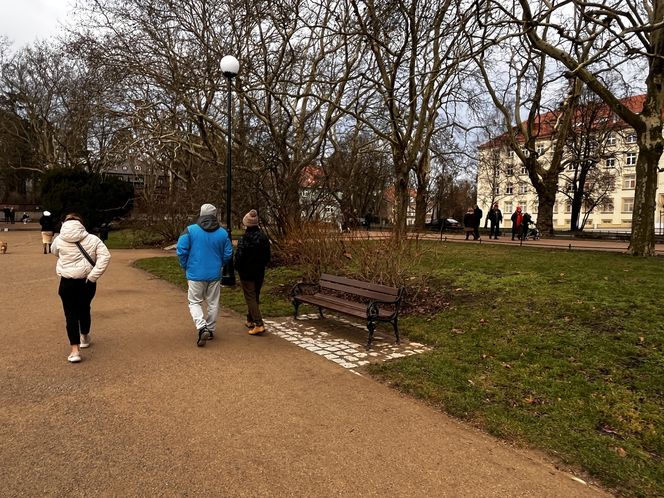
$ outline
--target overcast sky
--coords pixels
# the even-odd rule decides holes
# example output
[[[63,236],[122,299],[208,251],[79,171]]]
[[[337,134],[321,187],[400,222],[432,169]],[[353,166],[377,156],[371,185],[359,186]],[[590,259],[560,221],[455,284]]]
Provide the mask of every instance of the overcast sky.
[[[0,36],[6,36],[14,44],[14,48],[19,48],[34,41],[47,39],[55,35],[60,30],[59,26],[67,20],[67,15],[71,10],[74,0],[0,0]]]

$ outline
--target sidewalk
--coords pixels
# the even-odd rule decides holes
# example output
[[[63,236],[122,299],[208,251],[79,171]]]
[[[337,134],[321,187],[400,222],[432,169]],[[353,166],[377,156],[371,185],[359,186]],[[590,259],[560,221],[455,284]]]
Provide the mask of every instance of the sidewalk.
[[[239,316],[224,310],[214,342],[197,349],[184,291],[131,267],[133,260],[166,253],[157,250],[115,251],[108,271],[100,281],[93,307],[92,347],[83,351],[84,362],[72,366],[66,360],[68,349],[52,256],[41,255],[40,233],[32,231],[0,232],[10,251],[0,258],[0,281],[4,289],[0,309],[0,386],[0,479],[2,496],[359,496],[542,497],[605,496],[609,494],[579,482],[544,459],[538,452],[514,449],[419,402],[271,334],[261,337],[248,337]]]

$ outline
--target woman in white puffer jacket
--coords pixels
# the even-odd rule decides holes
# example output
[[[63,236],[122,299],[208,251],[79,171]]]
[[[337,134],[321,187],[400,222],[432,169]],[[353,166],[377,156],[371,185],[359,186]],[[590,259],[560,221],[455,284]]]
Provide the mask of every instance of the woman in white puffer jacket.
[[[56,266],[56,273],[60,276],[59,295],[62,301],[65,315],[67,332],[71,348],[71,352],[68,357],[69,362],[76,363],[81,361],[80,348],[87,348],[90,344],[89,334],[91,325],[91,314],[90,309],[92,300],[96,292],[96,282],[105,271],[109,263],[111,255],[104,243],[96,236],[88,233],[83,225],[81,217],[75,214],[67,214],[59,234],[53,241],[51,248],[52,253],[58,258]]]

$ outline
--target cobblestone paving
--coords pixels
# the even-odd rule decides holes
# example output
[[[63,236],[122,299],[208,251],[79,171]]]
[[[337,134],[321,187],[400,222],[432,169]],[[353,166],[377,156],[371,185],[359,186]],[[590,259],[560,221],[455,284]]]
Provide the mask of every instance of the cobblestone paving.
[[[413,355],[429,351],[430,347],[418,343],[403,341],[400,345],[395,344],[393,336],[383,336],[381,332],[375,334],[371,349],[366,349],[365,344],[341,336],[344,335],[357,335],[358,339],[366,340],[368,332],[365,325],[354,322],[340,316],[329,314],[332,320],[320,319],[316,313],[308,315],[300,315],[297,320],[290,318],[278,321],[265,320],[265,324],[269,327],[271,333],[338,364],[347,369],[355,369],[371,363],[381,362]],[[336,333],[339,329],[346,329],[350,334]],[[350,327],[362,329],[360,331],[348,328]],[[335,334],[325,330],[335,330]],[[390,333],[392,327],[388,325]]]

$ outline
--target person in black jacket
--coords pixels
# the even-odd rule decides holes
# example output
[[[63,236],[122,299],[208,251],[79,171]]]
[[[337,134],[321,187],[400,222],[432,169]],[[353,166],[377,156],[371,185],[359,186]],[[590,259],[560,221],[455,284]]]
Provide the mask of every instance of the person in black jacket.
[[[499,208],[498,203],[494,203],[493,208],[488,212],[487,218],[490,223],[490,239],[493,238],[497,240],[500,232],[500,223],[502,222],[503,218],[501,210]]]
[[[480,207],[476,204],[473,211],[474,215],[474,221],[475,219],[473,234],[474,240],[480,240],[480,235],[479,230],[483,214],[483,212]]]
[[[248,310],[246,326],[250,329],[248,333],[253,336],[263,333],[265,329],[260,309],[260,293],[264,280],[266,267],[270,260],[271,252],[269,238],[260,230],[257,211],[252,209],[244,217],[242,223],[246,228],[245,232],[238,242],[234,260],[235,267],[240,277],[241,285]]]
[[[528,235],[529,227],[530,224],[533,224],[531,215],[529,213],[525,212],[524,211],[523,216],[521,228],[522,229],[521,236],[521,240],[526,240]]]

